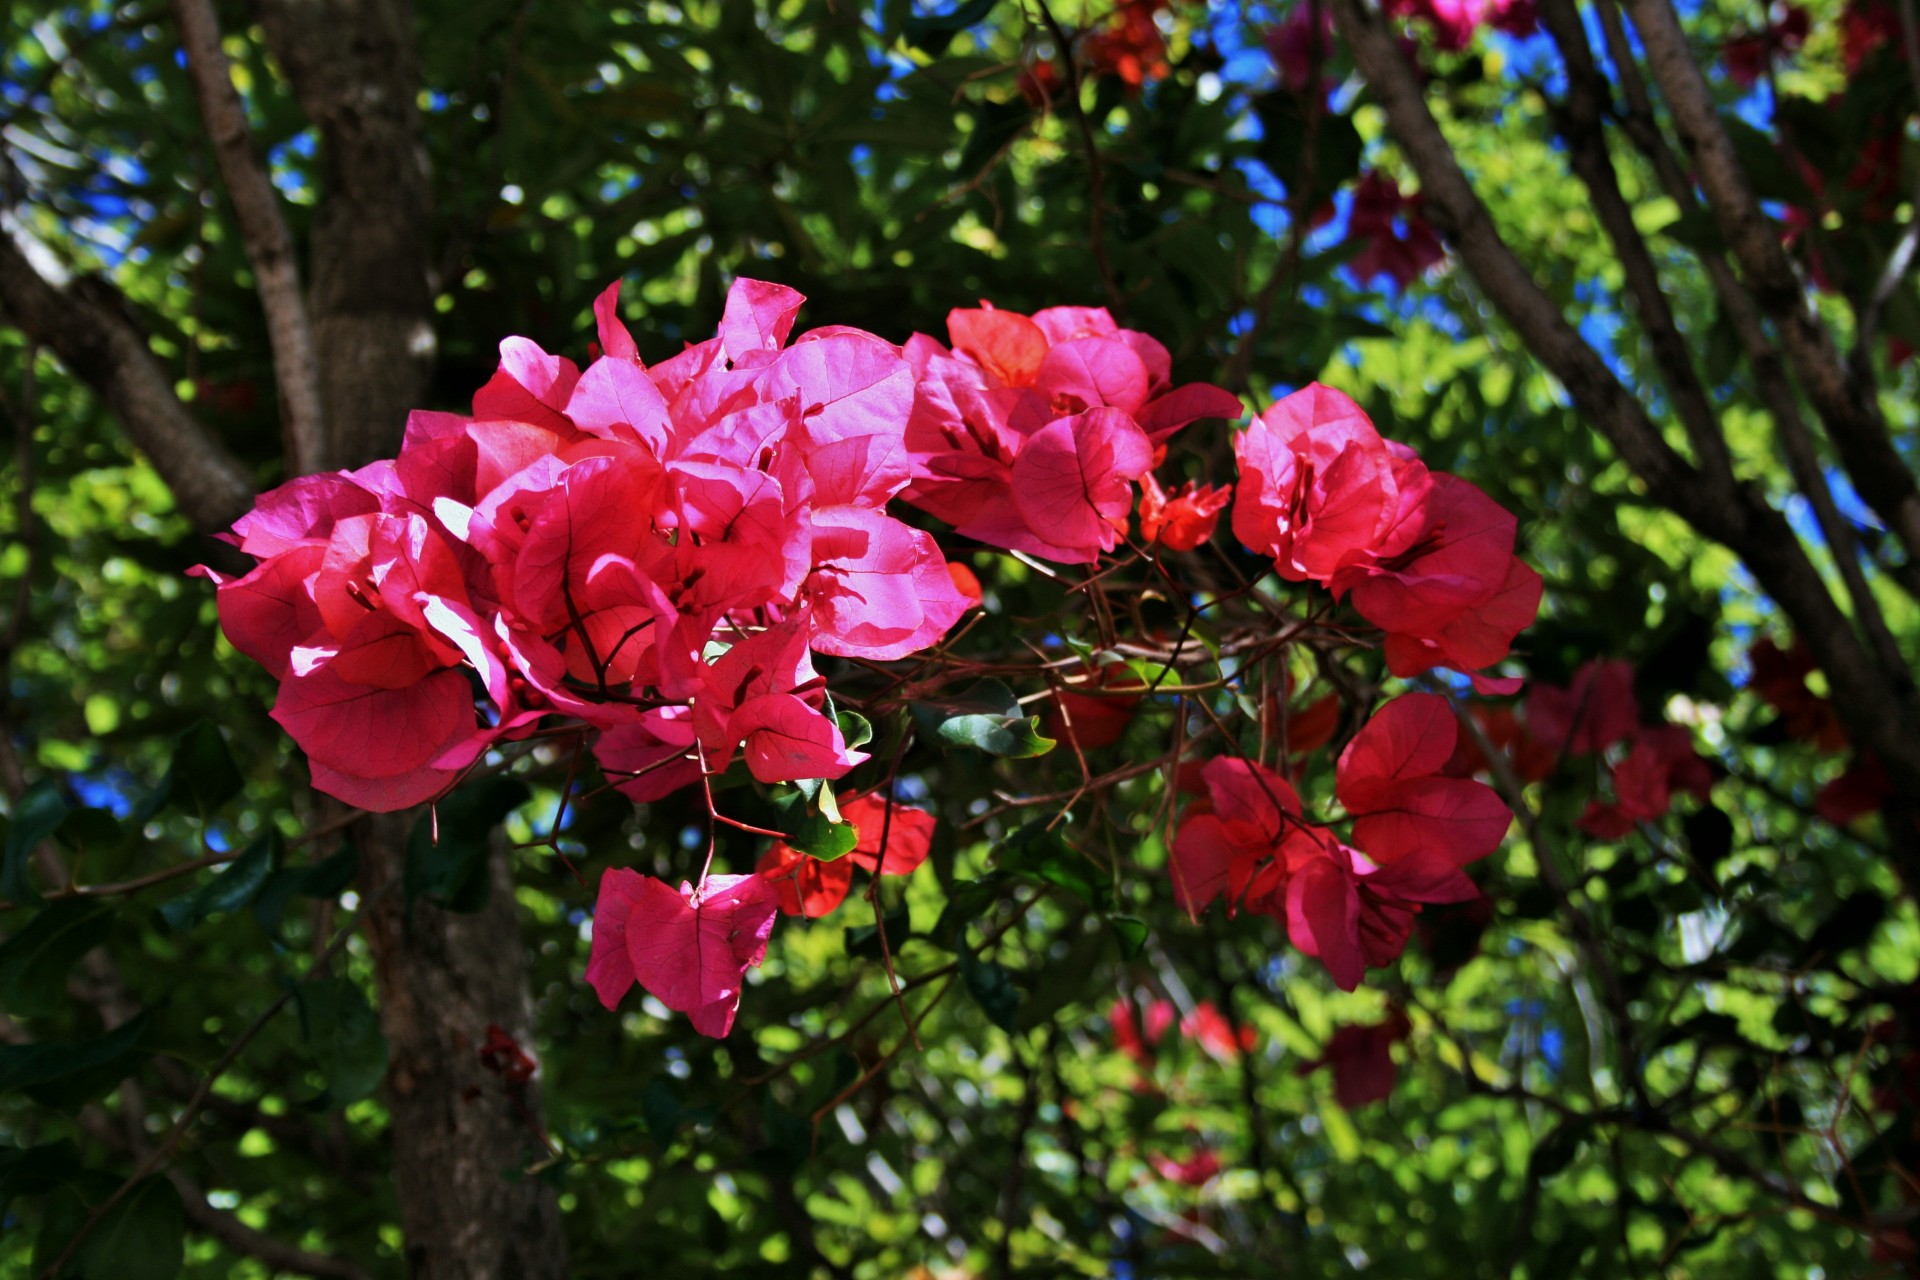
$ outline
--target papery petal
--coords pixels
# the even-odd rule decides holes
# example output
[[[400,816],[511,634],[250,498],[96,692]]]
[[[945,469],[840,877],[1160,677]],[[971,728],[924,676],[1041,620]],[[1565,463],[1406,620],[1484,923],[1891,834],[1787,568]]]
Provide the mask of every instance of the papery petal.
[[[627,912],[625,939],[634,980],[669,1008],[691,1014],[696,1031],[719,1038],[730,1032],[746,971],[762,961],[777,910],[777,897],[768,882],[758,875],[718,875],[708,877],[698,895],[685,883],[677,892],[660,880],[638,876]]]

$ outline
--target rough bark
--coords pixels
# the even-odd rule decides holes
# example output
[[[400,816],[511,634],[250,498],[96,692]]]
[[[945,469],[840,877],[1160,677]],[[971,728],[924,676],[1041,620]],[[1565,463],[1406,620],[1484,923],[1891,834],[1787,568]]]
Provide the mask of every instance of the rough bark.
[[[403,878],[410,815],[372,816],[357,828],[367,938],[375,967],[382,1026],[393,1055],[386,1089],[392,1114],[393,1169],[411,1275],[422,1280],[545,1280],[566,1275],[564,1239],[554,1192],[544,1181],[516,1174],[539,1147],[540,1103],[534,1083],[510,1097],[478,1057],[490,1024],[526,1041],[532,1024],[527,968],[503,861],[497,865],[489,909],[471,917],[416,903],[409,920],[401,891],[381,891]],[[427,230],[428,194],[415,103],[419,82],[411,7],[401,0],[261,0],[258,16],[271,48],[321,139],[322,183],[311,242],[312,313],[330,458],[348,468],[395,452],[409,411],[421,403],[434,353]]]
[[[257,153],[239,93],[235,87],[211,0],[175,0],[174,9],[200,111],[241,235],[265,316],[278,391],[286,465],[292,475],[330,467],[318,383],[318,364],[296,261],[294,243],[265,163]]]
[[[1695,53],[1669,0],[1624,0],[1647,52],[1649,63],[1717,223],[1760,306],[1779,328],[1786,356],[1862,496],[1903,542],[1910,557],[1920,557],[1920,485],[1894,447],[1883,413],[1871,398],[1859,396],[1833,338],[1813,311],[1803,285],[1748,180],[1716,109]]]
[[[415,103],[420,81],[411,6],[403,0],[262,0],[257,11],[268,42],[305,112],[321,132],[322,194],[311,233],[311,310],[332,465],[352,467],[396,451],[408,410],[420,403],[436,352],[429,283],[428,192]]]
[[[399,1192],[410,1275],[421,1280],[554,1280],[567,1275],[558,1205],[545,1181],[518,1176],[518,1170],[546,1153],[536,1086],[514,1086],[484,1066],[480,1053],[490,1026],[499,1026],[523,1044],[530,1040],[533,1012],[510,875],[501,849],[495,849],[489,905],[477,914],[457,914],[420,901],[409,914],[400,887],[386,888],[403,873],[408,815],[369,817],[358,830],[367,918],[363,928],[375,961],[382,1026],[392,1052],[386,1092],[392,1116],[394,1175]]]

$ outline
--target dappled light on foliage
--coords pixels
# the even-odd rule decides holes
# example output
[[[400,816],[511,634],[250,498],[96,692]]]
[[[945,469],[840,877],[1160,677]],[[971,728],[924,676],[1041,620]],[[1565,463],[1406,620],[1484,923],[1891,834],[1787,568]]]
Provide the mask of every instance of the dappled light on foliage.
[[[1075,1275],[1718,1280],[1914,1274],[1920,1194],[1920,420],[1920,29],[1906,0],[1675,6],[1670,0],[991,0],[491,6],[171,0],[165,6],[15,5],[0,102],[0,1274],[51,1280],[722,1275],[870,1280]]]

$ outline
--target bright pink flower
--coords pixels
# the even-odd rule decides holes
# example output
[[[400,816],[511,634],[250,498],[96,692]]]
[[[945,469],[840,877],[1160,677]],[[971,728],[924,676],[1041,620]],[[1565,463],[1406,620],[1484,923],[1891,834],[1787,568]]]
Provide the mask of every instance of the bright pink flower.
[[[758,875],[708,876],[698,891],[684,881],[677,892],[664,882],[622,867],[604,871],[594,921],[592,949],[586,975],[605,1008],[614,1009],[635,982],[669,1008],[689,1014],[693,1027],[703,1035],[723,1039],[732,1029],[746,970],[761,963],[778,909],[773,886]]]
[[[1238,398],[1201,384],[1172,387],[1167,350],[1147,335],[1119,328],[1102,308],[1052,308],[1030,316],[984,307],[950,314],[951,351],[925,335],[914,335],[904,353],[918,376],[905,442],[914,468],[905,499],[981,542],[1065,563],[1088,563],[1119,543],[1132,504],[1132,487],[1154,462],[1155,448],[1177,429],[1202,416],[1239,416]]]
[[[1233,531],[1251,550],[1273,556],[1283,578],[1329,583],[1342,568],[1369,564],[1405,551],[1422,530],[1414,514],[1422,510],[1432,485],[1427,469],[1407,451],[1383,441],[1359,406],[1343,393],[1316,383],[1286,397],[1253,421],[1233,442],[1240,473],[1235,495]]]

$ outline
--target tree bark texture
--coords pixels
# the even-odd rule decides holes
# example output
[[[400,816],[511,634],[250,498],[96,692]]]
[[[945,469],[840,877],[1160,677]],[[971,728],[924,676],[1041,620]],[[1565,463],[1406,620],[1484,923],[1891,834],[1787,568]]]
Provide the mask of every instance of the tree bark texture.
[[[542,1113],[533,1081],[515,1090],[481,1064],[480,1051],[491,1024],[526,1042],[533,1019],[527,972],[505,860],[496,856],[490,907],[474,916],[452,913],[421,901],[408,913],[402,888],[411,815],[378,815],[359,824],[360,872],[383,1029],[393,1055],[388,1079],[393,1165],[411,1275],[419,1280],[545,1280],[566,1275],[564,1236],[552,1187],[516,1173],[541,1146]],[[258,13],[272,51],[321,137],[322,186],[310,245],[311,310],[330,460],[350,468],[396,452],[408,413],[422,402],[435,351],[428,269],[428,189],[415,102],[420,83],[412,8],[402,0],[261,0]]]
[[[375,961],[382,1026],[391,1050],[386,1096],[392,1117],[393,1171],[401,1206],[410,1277],[420,1280],[560,1280],[567,1272],[559,1209],[551,1188],[539,1178],[520,1177],[518,1170],[547,1152],[536,1084],[516,1085],[484,1064],[481,1054],[490,1027],[499,1027],[523,1045],[529,1042],[534,1014],[505,848],[493,850],[489,904],[477,914],[452,913],[422,900],[408,910],[400,884],[411,815],[375,815],[357,828],[366,916],[362,927]]]

